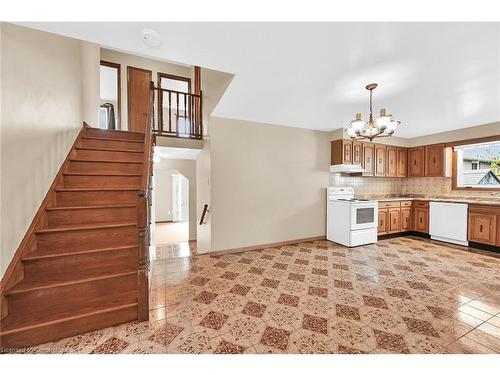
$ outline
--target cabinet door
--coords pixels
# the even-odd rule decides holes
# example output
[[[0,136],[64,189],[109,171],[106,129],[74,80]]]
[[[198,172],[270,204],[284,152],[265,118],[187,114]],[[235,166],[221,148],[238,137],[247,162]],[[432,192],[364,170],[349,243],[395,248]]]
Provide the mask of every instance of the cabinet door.
[[[407,155],[407,149],[405,148],[398,148],[397,153],[398,154],[397,161],[398,165],[397,166],[397,177],[407,177],[408,162]]]
[[[403,207],[405,208],[401,208],[401,231],[410,231],[411,229],[411,208],[409,207]]]
[[[365,176],[373,176],[374,174],[374,166],[375,168],[374,159],[374,145],[372,144],[363,144],[363,164],[362,164],[365,171],[363,174]]]
[[[352,142],[350,141],[342,141],[343,155],[343,163],[346,164],[351,164],[352,162]]]
[[[415,231],[421,232],[424,233],[428,233],[428,212],[429,212],[428,208],[419,207],[415,207],[415,214],[414,227]]]
[[[469,241],[477,242],[486,244],[495,245],[496,241],[496,215],[492,214],[478,213],[469,213]]]
[[[438,144],[436,145],[425,146],[425,176],[434,177],[445,176],[445,144]]]
[[[409,161],[408,168],[408,177],[424,177],[424,147],[417,147],[415,148],[410,148],[408,151],[408,157]]]
[[[352,142],[352,164],[359,164],[361,165],[363,160],[362,159],[362,150],[363,146],[361,142]]]
[[[387,146],[387,161],[386,159],[387,165],[386,176],[389,177],[396,177],[398,164],[397,163],[397,147]]]
[[[388,233],[388,223],[387,225],[388,217],[388,210],[380,210],[379,208],[378,215],[378,230],[377,230],[379,235],[386,234]]]
[[[395,209],[390,209],[389,212],[389,233],[395,233],[400,232],[401,227],[400,226],[400,214],[401,210],[399,208]]]
[[[375,145],[375,176],[385,176],[386,170],[386,146],[380,145]]]

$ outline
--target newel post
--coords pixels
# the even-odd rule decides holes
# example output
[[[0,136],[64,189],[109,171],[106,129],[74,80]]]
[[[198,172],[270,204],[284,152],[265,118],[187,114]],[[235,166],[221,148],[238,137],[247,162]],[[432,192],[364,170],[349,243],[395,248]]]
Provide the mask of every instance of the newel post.
[[[140,191],[137,197],[137,211],[138,245],[138,273],[137,277],[138,287],[138,321],[145,321],[149,320],[149,239],[149,229],[148,206],[148,194],[144,191]]]

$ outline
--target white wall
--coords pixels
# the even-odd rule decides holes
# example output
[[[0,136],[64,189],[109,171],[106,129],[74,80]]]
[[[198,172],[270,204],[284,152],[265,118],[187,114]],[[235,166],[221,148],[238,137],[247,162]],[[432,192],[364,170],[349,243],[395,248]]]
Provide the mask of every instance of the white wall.
[[[326,187],[328,186],[330,151],[329,133],[324,132],[211,117],[211,213],[212,251],[320,236],[325,235],[326,217]]]
[[[53,180],[66,156],[82,124],[82,87],[81,46],[80,41],[9,24],[2,22],[1,27],[1,162],[1,274],[3,275]]]
[[[159,212],[161,217],[165,217],[166,213],[165,211],[169,209],[171,202],[171,174],[179,172],[189,180],[189,240],[196,240],[196,213],[197,207],[196,203],[197,195],[196,188],[197,184],[196,179],[196,160],[166,159],[160,159],[160,162],[154,164],[154,184],[153,189],[155,197],[155,214],[156,220],[159,220],[157,214]],[[170,202],[166,202],[168,199]]]
[[[81,66],[82,72],[81,76],[82,88],[82,111],[83,121],[94,127],[99,127],[100,88],[100,48],[98,45],[82,41],[81,42]]]
[[[212,247],[211,238],[211,214],[210,216],[211,205],[210,167],[211,160],[210,151],[210,140],[205,138],[203,150],[198,155],[196,162],[197,186],[197,218],[196,222],[197,228],[197,253],[205,253],[211,251]],[[203,208],[206,203],[209,207],[209,211],[205,219],[205,224],[199,225],[199,221],[203,212]]]

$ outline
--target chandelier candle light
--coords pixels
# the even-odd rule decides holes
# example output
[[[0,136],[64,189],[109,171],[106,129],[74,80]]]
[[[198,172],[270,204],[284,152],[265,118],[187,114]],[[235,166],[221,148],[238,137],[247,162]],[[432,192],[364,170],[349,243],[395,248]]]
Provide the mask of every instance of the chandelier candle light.
[[[369,139],[371,142],[374,138],[381,137],[387,137],[392,135],[401,122],[393,119],[391,114],[386,114],[385,108],[380,109],[380,117],[374,121],[372,107],[372,91],[378,86],[376,82],[366,85],[366,89],[370,91],[370,113],[368,123],[366,123],[361,118],[361,113],[356,113],[355,119],[351,122],[347,128],[347,135],[352,139]]]

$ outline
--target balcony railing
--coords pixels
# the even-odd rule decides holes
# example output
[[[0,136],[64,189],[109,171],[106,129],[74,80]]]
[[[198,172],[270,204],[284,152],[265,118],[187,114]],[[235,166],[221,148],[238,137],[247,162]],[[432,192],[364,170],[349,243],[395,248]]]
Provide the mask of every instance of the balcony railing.
[[[194,94],[159,88],[152,86],[153,90],[157,93],[157,110],[158,120],[154,123],[153,133],[157,136],[161,136],[192,139],[202,139],[203,135],[202,112],[202,94]]]

